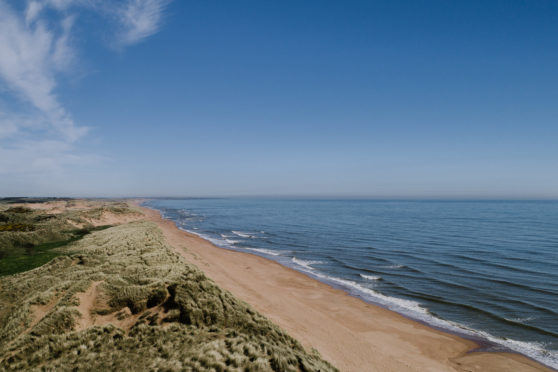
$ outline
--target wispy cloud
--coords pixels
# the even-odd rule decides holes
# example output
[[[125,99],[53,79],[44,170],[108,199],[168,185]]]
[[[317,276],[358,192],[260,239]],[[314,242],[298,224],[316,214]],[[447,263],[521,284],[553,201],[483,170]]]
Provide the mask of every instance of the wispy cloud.
[[[18,129],[18,127],[16,123],[12,118],[8,117],[2,117],[3,115],[1,116],[0,117],[0,139],[12,136],[17,133]]]
[[[19,172],[46,171],[60,169],[82,162],[89,162],[97,156],[78,155],[75,144],[86,136],[89,129],[76,123],[55,92],[61,75],[68,72],[78,61],[79,54],[74,45],[74,26],[82,11],[98,12],[103,15],[111,15],[105,19],[118,22],[112,26],[121,33],[117,36],[121,47],[134,44],[157,32],[161,25],[163,12],[169,0],[129,0],[122,2],[103,0],[28,0],[23,9],[10,6],[4,0],[0,0],[0,174]],[[5,159],[18,159],[17,163],[9,163]]]
[[[94,154],[84,154],[76,153],[71,143],[63,140],[47,139],[40,139],[36,140],[22,140],[15,143],[11,146],[0,147],[0,169],[5,174],[17,174],[21,175],[30,174],[48,174],[52,176],[59,175],[65,171],[68,167],[95,164],[102,160],[102,157]]]
[[[4,3],[0,1],[0,76],[10,90],[20,98],[29,103],[40,113],[44,122],[69,141],[75,141],[85,134],[87,128],[76,126],[73,120],[59,102],[54,92],[56,85],[56,73],[62,71],[69,64],[73,57],[73,52],[68,42],[73,21],[72,17],[65,17],[60,24],[60,32],[48,28],[45,22],[36,19],[26,22]]]
[[[126,45],[134,44],[157,32],[160,26],[163,12],[168,2],[167,0],[131,0],[119,12],[121,22],[123,26],[123,33],[121,37],[121,44]]]

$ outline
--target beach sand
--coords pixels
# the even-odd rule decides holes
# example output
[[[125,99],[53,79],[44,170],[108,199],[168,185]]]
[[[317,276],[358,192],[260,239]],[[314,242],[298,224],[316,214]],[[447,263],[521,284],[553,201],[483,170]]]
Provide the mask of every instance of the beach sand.
[[[168,243],[180,254],[194,264],[219,285],[269,318],[302,343],[307,350],[314,348],[327,360],[343,371],[552,371],[520,354],[504,353],[470,352],[478,347],[476,343],[446,332],[439,331],[378,306],[370,304],[275,262],[255,255],[222,249],[197,236],[178,229],[172,221],[163,219],[157,211],[141,207],[147,217],[161,228]],[[129,203],[137,207],[141,201],[136,200]]]

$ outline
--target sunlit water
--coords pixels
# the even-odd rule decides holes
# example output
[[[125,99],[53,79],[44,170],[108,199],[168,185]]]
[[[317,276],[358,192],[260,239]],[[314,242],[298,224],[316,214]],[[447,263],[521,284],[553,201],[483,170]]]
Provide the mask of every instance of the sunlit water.
[[[364,299],[436,326],[492,341],[492,350],[498,350],[498,345],[523,353],[552,367],[558,368],[558,202],[448,201],[295,200],[269,199],[205,199],[163,200],[147,201],[146,206],[158,209],[181,228],[203,236],[221,247],[254,253],[275,260]]]

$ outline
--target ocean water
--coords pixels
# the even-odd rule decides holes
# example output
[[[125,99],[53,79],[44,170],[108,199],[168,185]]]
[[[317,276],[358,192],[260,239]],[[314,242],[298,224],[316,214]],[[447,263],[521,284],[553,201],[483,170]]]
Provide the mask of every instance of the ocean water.
[[[171,219],[181,228],[199,235],[222,247],[257,254],[279,262],[370,302],[389,308],[411,318],[476,339],[488,341],[485,347],[493,351],[510,350],[522,353],[558,370],[558,201],[391,201],[355,200],[218,199],[150,200],[144,205],[160,210],[164,217]]]

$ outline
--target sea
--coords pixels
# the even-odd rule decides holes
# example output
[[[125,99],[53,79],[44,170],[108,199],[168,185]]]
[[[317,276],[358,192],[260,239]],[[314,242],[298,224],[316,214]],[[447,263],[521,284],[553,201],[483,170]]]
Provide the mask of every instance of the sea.
[[[220,198],[194,199],[150,199],[144,205],[158,210],[180,228],[203,237],[220,247],[259,255],[278,262],[371,303],[390,309],[412,319],[479,341],[485,350],[518,352],[558,370],[558,201],[524,201],[372,200]]]

